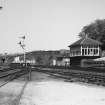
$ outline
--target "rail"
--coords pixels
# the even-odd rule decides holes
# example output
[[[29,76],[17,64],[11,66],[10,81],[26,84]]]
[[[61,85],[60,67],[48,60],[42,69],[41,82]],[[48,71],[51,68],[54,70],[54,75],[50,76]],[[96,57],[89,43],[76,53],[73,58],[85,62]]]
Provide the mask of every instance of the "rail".
[[[67,80],[67,81],[74,82],[82,82],[90,84],[94,84],[98,85],[105,86],[105,72],[100,72],[92,71],[88,70],[90,71],[83,70],[85,71],[81,70],[77,70],[67,69],[62,69],[54,68],[56,69],[50,68],[45,68],[39,67],[35,67],[34,69],[33,67],[33,71],[41,72],[46,73],[53,76],[60,78],[63,78]]]

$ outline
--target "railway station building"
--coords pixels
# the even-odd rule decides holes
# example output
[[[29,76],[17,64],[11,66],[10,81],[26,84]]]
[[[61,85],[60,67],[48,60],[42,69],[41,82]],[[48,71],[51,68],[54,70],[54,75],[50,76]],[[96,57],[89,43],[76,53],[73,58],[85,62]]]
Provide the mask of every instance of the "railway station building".
[[[81,66],[83,60],[93,59],[100,58],[101,54],[101,47],[102,43],[98,41],[92,39],[86,36],[86,37],[80,39],[69,46],[70,50],[70,66]]]

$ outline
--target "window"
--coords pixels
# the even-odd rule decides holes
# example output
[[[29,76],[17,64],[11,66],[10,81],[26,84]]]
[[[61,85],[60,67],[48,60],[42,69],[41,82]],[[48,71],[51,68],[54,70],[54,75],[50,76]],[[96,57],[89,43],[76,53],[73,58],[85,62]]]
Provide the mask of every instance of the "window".
[[[84,55],[84,49],[82,49],[82,55]]]
[[[87,55],[87,49],[85,49],[85,55]]]

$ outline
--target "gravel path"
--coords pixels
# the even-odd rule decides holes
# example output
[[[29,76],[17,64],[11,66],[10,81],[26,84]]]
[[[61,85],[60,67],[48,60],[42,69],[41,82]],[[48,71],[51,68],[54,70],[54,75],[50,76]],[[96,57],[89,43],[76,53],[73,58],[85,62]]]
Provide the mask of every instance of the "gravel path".
[[[24,84],[24,82],[13,82],[9,83],[1,88],[0,89],[0,105],[16,105],[16,101],[18,96],[21,91],[22,88]]]
[[[20,105],[105,105],[105,88],[100,86],[89,85],[76,83],[65,82],[62,80],[54,79],[48,75],[42,73],[38,73],[36,72],[32,74],[32,81],[29,83],[28,84],[20,101]]]

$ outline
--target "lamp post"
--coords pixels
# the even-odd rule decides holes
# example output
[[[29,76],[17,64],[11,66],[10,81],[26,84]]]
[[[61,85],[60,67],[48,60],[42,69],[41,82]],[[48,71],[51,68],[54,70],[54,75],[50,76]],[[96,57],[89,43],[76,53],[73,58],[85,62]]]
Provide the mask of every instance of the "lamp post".
[[[5,63],[7,63],[7,53],[5,53]]]

